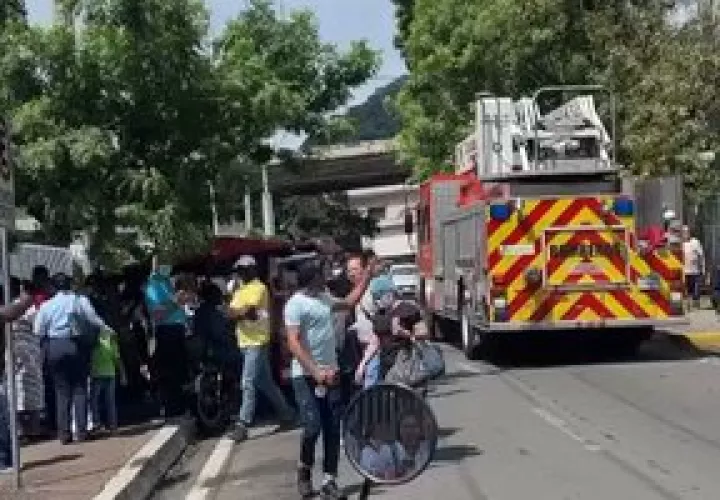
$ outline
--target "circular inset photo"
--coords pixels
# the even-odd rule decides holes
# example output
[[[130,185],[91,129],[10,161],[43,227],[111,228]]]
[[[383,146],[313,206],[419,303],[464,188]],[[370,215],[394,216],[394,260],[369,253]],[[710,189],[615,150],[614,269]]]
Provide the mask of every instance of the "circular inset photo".
[[[438,429],[435,417],[430,407],[421,396],[406,386],[391,384],[381,384],[364,390],[354,397],[348,406],[343,421],[343,435],[347,457],[358,473],[374,483],[388,485],[401,484],[411,481],[424,471],[431,461],[437,446]]]

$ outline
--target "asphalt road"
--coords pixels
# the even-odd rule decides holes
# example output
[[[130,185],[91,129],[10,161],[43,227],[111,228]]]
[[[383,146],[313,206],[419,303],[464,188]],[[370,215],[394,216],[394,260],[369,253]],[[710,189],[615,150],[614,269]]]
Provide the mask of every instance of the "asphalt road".
[[[430,401],[440,424],[442,435],[434,461],[424,474],[411,483],[393,488],[376,488],[372,497],[389,499],[498,500],[633,499],[687,499],[710,500],[720,497],[720,358],[694,356],[666,338],[660,336],[644,346],[638,356],[620,360],[609,352],[599,352],[592,343],[568,349],[564,342],[544,342],[534,346],[521,342],[494,363],[466,361],[452,346],[445,349],[449,373],[434,386]],[[298,433],[274,434],[266,432],[240,445],[221,439],[204,441],[193,447],[157,491],[155,498],[295,499],[294,471],[298,450]],[[339,477],[352,497],[358,493],[360,481],[345,460]]]

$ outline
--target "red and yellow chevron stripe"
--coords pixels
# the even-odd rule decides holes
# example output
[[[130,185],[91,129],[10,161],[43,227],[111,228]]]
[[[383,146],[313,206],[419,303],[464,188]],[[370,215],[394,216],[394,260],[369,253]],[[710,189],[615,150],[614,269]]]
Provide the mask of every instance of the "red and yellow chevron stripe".
[[[599,196],[576,198],[524,199],[507,221],[493,220],[487,213],[487,268],[495,295],[504,294],[507,300],[508,322],[591,321],[620,319],[625,320],[645,318],[662,319],[672,315],[669,296],[675,281],[682,279],[682,249],[661,249],[641,255],[636,249],[634,217],[619,217],[611,210],[613,197]],[[543,274],[543,284],[527,283],[526,271],[534,269]],[[652,277],[659,286],[649,290],[641,281]]]

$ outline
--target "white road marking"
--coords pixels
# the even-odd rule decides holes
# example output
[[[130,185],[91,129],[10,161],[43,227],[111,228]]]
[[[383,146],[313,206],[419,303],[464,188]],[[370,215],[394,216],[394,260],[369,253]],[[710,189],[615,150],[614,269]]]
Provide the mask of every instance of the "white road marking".
[[[588,451],[597,452],[602,450],[601,446],[592,442],[573,431],[565,420],[543,408],[539,407],[535,407],[531,410],[544,421],[575,441],[583,444],[583,447]]]
[[[491,365],[486,365],[482,368],[477,367],[470,364],[462,362],[458,362],[457,365],[462,371],[468,372],[480,375],[488,375],[497,374],[503,370]]]
[[[698,363],[716,365],[716,366],[720,366],[720,358],[713,356],[709,357],[702,358],[697,360]]]
[[[585,440],[570,429],[566,421],[544,409],[539,407],[534,407],[532,411],[550,425],[561,431],[563,433],[574,440],[580,442],[584,442]]]
[[[536,406],[532,408],[533,413],[540,417],[544,421],[575,441],[581,443],[586,451],[597,452],[602,451],[603,447],[581,436],[571,429],[567,421],[552,413],[547,409],[540,406]],[[511,376],[509,381],[506,377],[506,382],[512,383],[513,386],[522,386],[517,388],[525,392],[528,397],[538,403],[542,403],[540,396],[532,391],[526,388],[524,384]],[[492,371],[482,369],[469,363],[459,362],[457,364],[460,369],[467,372],[483,375],[492,373]]]
[[[474,373],[481,373],[483,372],[476,367],[467,363],[459,362],[458,365],[462,370]]]
[[[223,438],[218,442],[208,460],[198,476],[194,485],[186,497],[186,500],[206,500],[210,495],[212,489],[206,485],[221,475],[232,452],[235,444],[234,440],[229,438]]]

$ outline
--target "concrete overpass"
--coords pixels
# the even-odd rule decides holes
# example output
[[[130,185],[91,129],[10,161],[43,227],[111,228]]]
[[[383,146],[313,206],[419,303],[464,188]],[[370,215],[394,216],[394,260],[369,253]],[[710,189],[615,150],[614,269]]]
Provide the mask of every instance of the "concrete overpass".
[[[295,161],[293,165],[278,162],[268,168],[269,191],[274,195],[306,195],[360,188],[402,183],[406,181],[412,173],[412,168],[401,165],[396,161],[393,140],[383,140],[381,141],[366,141],[350,145],[337,145],[313,148],[310,155]]]

